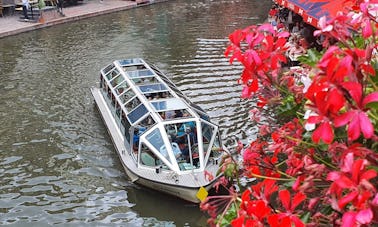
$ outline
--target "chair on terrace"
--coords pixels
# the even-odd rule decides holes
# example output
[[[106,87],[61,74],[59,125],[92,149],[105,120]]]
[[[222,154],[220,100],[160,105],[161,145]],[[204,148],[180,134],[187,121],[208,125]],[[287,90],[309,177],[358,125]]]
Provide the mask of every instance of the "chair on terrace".
[[[0,14],[2,18],[3,16],[3,4],[2,0],[0,0]]]

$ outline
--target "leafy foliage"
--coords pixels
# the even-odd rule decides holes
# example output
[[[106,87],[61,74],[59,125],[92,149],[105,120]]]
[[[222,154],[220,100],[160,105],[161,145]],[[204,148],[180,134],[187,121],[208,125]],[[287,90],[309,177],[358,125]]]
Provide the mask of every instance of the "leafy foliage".
[[[251,26],[234,32],[229,36],[230,44],[224,54],[229,57],[231,64],[235,59],[243,64],[244,69],[238,82],[243,86],[242,97],[250,99],[257,97],[257,108],[250,111],[252,120],[256,120],[260,125],[259,137],[244,148],[240,143],[237,150],[243,158],[242,164],[231,157],[224,159],[222,169],[224,176],[215,186],[235,184],[228,189],[230,195],[210,197],[200,205],[202,209],[208,211],[211,217],[208,223],[218,226],[317,226],[371,226],[378,225],[378,195],[377,190],[378,178],[378,82],[376,74],[378,67],[377,23],[370,12],[377,6],[368,1],[356,1],[346,0],[354,3],[355,7],[347,14],[340,13],[329,22],[322,18],[319,22],[320,29],[313,33],[324,37],[323,47],[324,51],[307,50],[307,56],[301,57],[302,66],[288,69],[281,66],[286,63],[286,42],[289,35],[287,32],[277,32],[271,25]],[[242,179],[258,178],[255,183],[242,186]],[[267,119],[265,125],[259,120],[263,117]]]

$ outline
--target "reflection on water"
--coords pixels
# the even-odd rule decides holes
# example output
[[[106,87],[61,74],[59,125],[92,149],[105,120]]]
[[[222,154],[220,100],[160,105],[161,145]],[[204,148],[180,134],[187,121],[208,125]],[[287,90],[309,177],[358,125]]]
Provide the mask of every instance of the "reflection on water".
[[[18,226],[49,226],[53,225],[74,226],[206,226],[206,216],[194,205],[138,186],[128,181],[88,89],[98,82],[99,69],[115,59],[141,57],[157,64],[179,87],[189,98],[203,107],[222,129],[222,135],[225,139],[237,136],[247,140],[253,138],[254,131],[250,129],[247,112],[252,104],[240,99],[240,88],[236,82],[242,67],[230,64],[223,56],[227,35],[234,30],[264,20],[272,1],[228,0],[172,0],[167,2],[139,8],[0,39],[0,66],[1,70],[0,101],[0,225],[11,224]]]

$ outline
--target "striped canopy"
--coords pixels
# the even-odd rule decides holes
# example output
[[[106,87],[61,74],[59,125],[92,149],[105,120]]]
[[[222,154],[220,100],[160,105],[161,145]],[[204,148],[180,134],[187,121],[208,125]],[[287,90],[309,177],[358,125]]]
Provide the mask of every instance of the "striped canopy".
[[[346,10],[351,5],[351,1],[341,0],[273,0],[278,4],[302,16],[303,17],[303,21],[316,27],[318,27],[318,22],[321,17],[326,16],[327,20],[329,20],[336,16],[337,12]]]

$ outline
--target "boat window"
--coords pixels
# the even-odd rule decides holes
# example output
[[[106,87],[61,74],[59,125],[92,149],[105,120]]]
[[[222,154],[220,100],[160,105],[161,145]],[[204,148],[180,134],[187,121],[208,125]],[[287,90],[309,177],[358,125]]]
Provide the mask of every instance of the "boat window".
[[[188,122],[182,123],[166,124],[165,129],[172,146],[172,150],[174,151],[176,159],[178,163],[181,170],[189,170],[199,168],[199,156],[198,149],[196,124],[193,120]]]
[[[124,131],[127,143],[129,144],[130,142],[130,134],[129,130],[131,126],[131,125],[127,118],[126,117],[125,113],[123,112],[122,111],[121,123],[123,126],[125,130]]]
[[[139,120],[142,117],[148,113],[148,111],[144,104],[141,104],[134,109],[127,115],[129,119],[132,124]]]
[[[141,104],[141,101],[136,97],[133,98],[125,104],[125,109],[126,107],[127,112],[130,112],[140,104]]]
[[[113,93],[111,93],[111,102],[114,107],[116,103],[116,99]]]
[[[121,66],[125,66],[133,64],[140,64],[144,63],[139,59],[137,58],[135,59],[127,59],[118,61]]]
[[[160,111],[159,114],[163,121],[164,120],[169,120],[183,118],[188,118],[193,117],[189,112],[187,109],[180,109],[178,110],[174,110]]]
[[[167,91],[167,89],[165,85],[163,84],[151,84],[149,85],[142,85],[138,87],[141,92],[144,93],[150,93],[163,91]]]
[[[132,79],[133,81],[137,86],[145,84],[155,84],[160,82],[156,77],[152,76],[147,76],[149,77],[134,78]]]
[[[112,87],[116,87],[118,85],[123,81],[124,81],[124,77],[122,76],[120,75],[122,74],[118,74],[117,76],[113,78],[110,82],[112,86]]]
[[[206,152],[208,151],[209,145],[213,136],[213,131],[214,131],[213,127],[203,122],[201,122],[202,130],[202,136],[204,148],[206,147],[207,148],[203,150]]]
[[[139,151],[138,150],[140,139],[140,135],[143,133],[142,130],[139,129],[139,127],[135,127],[133,130],[133,142],[132,140],[133,147],[133,151],[135,152]]]
[[[100,88],[104,88],[105,84],[105,82],[104,78],[102,74],[100,74]]]
[[[162,99],[173,98],[173,96],[170,92],[166,91],[162,92],[150,93],[145,93],[144,96],[149,100],[158,100]]]
[[[146,67],[142,64],[138,64],[136,65],[132,65],[122,66],[122,69],[126,72],[131,72],[133,71],[146,69]]]
[[[121,108],[119,103],[116,103],[116,115],[119,119],[120,118],[121,112]]]
[[[208,152],[211,151],[210,157],[218,157],[220,154],[221,156],[221,145],[219,136],[216,128],[206,123],[202,122],[201,121],[202,131],[204,152]],[[211,145],[210,142],[214,135],[215,137],[214,141]]]
[[[146,166],[155,167],[159,165],[160,165],[161,161],[159,159],[143,142],[141,145],[140,160],[140,162],[141,164]]]
[[[126,81],[124,81],[115,88],[116,92],[118,95],[123,93],[128,87],[129,89],[129,87]]]
[[[126,103],[127,102],[135,96],[135,94],[133,90],[132,89],[128,89],[128,90],[121,95],[120,94],[120,98],[122,102],[122,103]]]
[[[111,64],[107,66],[102,70],[102,72],[104,75],[106,74],[115,67],[114,64]]]
[[[183,154],[181,148],[177,142],[173,141],[172,136],[168,135],[170,149],[173,151],[174,157],[177,163],[185,162],[186,161],[185,158],[186,158]],[[168,151],[165,145],[164,144],[161,148],[160,146],[160,151],[168,160]],[[186,148],[184,147],[183,147],[184,149]]]
[[[210,121],[210,117],[206,114],[203,112],[196,109],[194,111],[199,115],[201,119],[208,121]]]
[[[152,101],[151,103],[155,110],[158,111],[176,110],[179,109],[185,109],[187,106],[182,100],[174,98],[170,99],[168,99],[161,101]]]
[[[160,131],[159,128],[157,128],[154,130],[146,136],[146,138],[153,147],[159,152],[168,160],[170,160],[168,153],[165,153],[166,150],[164,149],[165,147],[163,139]]]
[[[114,70],[113,70],[106,75],[106,76],[108,80],[112,80],[114,78],[118,75],[119,75],[119,72],[115,67]]]
[[[112,92],[111,91],[110,86],[109,88],[108,84],[106,84],[104,89],[105,89],[106,94],[107,92],[107,96],[110,100]]]
[[[107,94],[108,90],[108,84],[104,81],[103,87],[102,87],[104,92],[106,92]]]
[[[142,69],[131,71],[127,71],[127,73],[128,77],[132,79],[136,78],[140,78],[145,77],[152,76],[154,75],[152,71],[148,69],[144,69],[146,68]],[[138,67],[136,68],[138,69]]]
[[[218,133],[217,133],[211,150],[211,156],[216,157],[220,157],[222,153],[222,149],[220,137]]]
[[[150,128],[156,123],[152,117],[150,113],[149,115],[146,116],[143,120],[138,123],[138,127],[142,128],[143,133]]]

